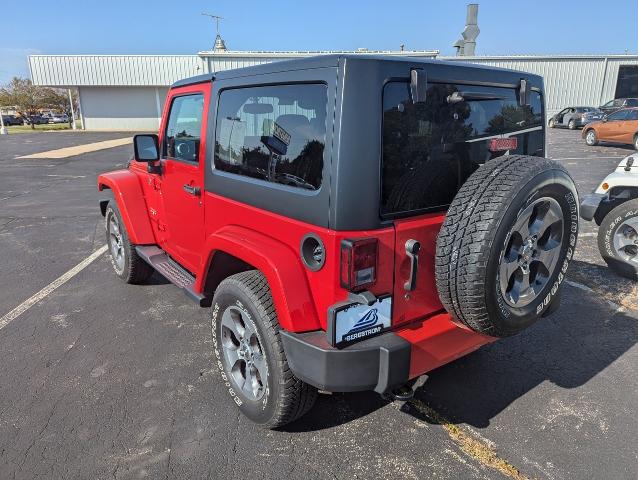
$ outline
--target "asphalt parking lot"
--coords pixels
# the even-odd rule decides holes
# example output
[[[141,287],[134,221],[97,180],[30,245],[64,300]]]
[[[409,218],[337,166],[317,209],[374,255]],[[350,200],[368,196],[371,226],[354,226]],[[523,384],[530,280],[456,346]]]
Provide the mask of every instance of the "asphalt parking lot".
[[[321,395],[311,414],[281,431],[263,431],[238,414],[213,368],[208,311],[195,306],[177,289],[155,274],[147,285],[131,286],[119,282],[104,255],[0,330],[0,479],[241,478],[448,478],[633,479],[638,478],[638,287],[608,272],[595,246],[595,225],[584,223],[559,312],[515,337],[497,342],[435,371],[421,381],[414,400],[406,404],[388,403],[373,393]],[[103,221],[96,202],[96,174],[125,164],[132,154],[130,145],[59,159],[17,159],[21,155],[130,135],[81,133],[36,133],[0,137],[0,318],[104,245]],[[550,130],[550,155],[568,167],[582,193],[588,193],[632,149],[612,146],[586,147],[578,131]]]

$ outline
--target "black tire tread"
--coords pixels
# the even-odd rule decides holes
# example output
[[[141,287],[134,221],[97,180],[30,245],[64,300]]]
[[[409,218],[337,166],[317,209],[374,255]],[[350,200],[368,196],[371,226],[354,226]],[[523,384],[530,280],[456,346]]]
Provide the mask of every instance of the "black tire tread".
[[[275,413],[269,422],[264,426],[271,429],[281,427],[296,420],[304,415],[313,407],[318,394],[317,389],[294,376],[287,362],[282,342],[279,333],[281,329],[277,317],[269,285],[263,273],[258,270],[249,270],[231,276],[225,279],[220,286],[232,284],[243,291],[249,297],[261,320],[261,325],[267,332],[267,339],[276,358],[271,359],[279,364],[279,371],[284,373],[280,378],[274,377],[280,386],[281,397],[273,400],[277,402]]]
[[[486,305],[486,272],[492,251],[491,240],[512,200],[519,191],[537,175],[549,169],[559,170],[567,173],[564,167],[552,160],[521,155],[513,155],[488,161],[472,174],[459,191],[449,209],[438,237],[435,261],[436,285],[441,301],[450,314],[458,321],[476,331],[492,336],[509,336],[516,332],[502,331],[490,322]]]

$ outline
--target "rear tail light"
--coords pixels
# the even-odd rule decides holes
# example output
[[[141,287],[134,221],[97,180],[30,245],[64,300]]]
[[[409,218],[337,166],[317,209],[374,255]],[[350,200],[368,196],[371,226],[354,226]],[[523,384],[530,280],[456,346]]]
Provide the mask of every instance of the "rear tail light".
[[[342,287],[351,291],[358,291],[374,284],[377,276],[378,252],[378,240],[374,238],[356,240],[344,239],[341,244],[340,271],[340,278]]]
[[[490,140],[488,148],[492,152],[504,151],[511,150],[515,150],[517,147],[517,137],[510,137],[506,138],[494,138]]]

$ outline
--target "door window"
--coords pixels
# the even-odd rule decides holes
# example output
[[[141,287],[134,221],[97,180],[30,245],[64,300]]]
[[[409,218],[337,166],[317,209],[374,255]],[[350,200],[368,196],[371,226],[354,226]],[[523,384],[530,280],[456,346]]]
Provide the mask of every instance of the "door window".
[[[327,86],[323,84],[299,84],[266,86],[230,89],[221,91],[216,127],[214,164],[216,169],[271,182],[309,190],[318,190],[322,181],[324,147],[326,140]]]
[[[191,162],[198,162],[203,108],[204,99],[202,93],[175,97],[172,101],[164,138],[163,151],[163,157],[181,160]]]
[[[626,120],[630,120],[633,121],[638,120],[638,110],[629,110],[627,115]]]
[[[631,110],[620,110],[609,115],[608,118],[609,121],[618,121],[625,120],[630,111]]]

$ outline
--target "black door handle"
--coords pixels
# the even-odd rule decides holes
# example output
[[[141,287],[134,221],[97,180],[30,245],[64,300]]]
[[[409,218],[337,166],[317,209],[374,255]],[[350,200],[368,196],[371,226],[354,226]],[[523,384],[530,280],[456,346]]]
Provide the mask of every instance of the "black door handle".
[[[194,186],[188,184],[184,184],[186,185],[183,185],[183,190],[188,193],[195,196],[199,196],[201,194],[201,190],[200,187]]]
[[[408,281],[405,282],[404,286],[405,290],[409,291],[413,291],[416,287],[416,283],[418,267],[418,256],[421,246],[419,241],[412,239],[406,240],[405,247],[406,253],[410,260],[410,273]]]

